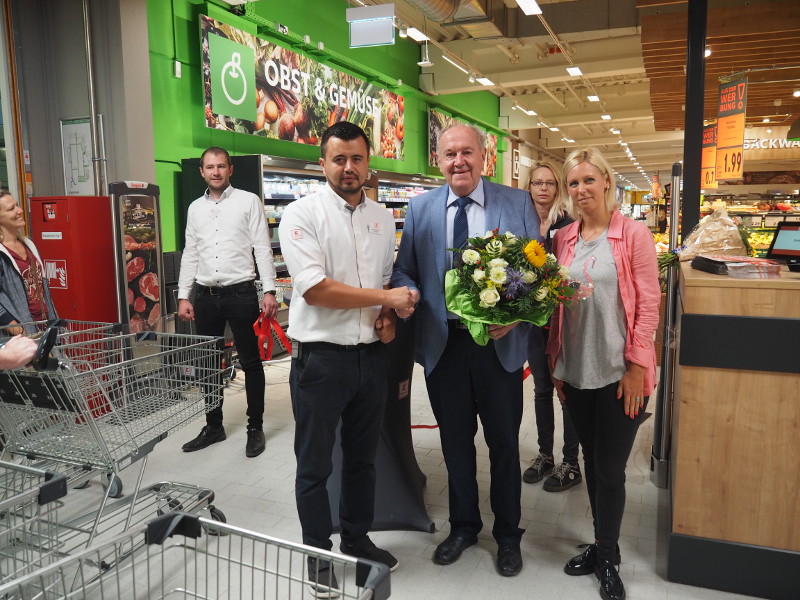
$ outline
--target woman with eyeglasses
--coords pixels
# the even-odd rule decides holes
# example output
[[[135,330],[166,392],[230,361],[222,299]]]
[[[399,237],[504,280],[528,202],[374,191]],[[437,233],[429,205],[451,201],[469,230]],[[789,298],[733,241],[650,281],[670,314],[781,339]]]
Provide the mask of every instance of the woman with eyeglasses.
[[[554,460],[554,438],[555,424],[554,401],[554,387],[545,351],[548,337],[549,325],[531,328],[528,345],[528,361],[534,384],[534,404],[539,452],[523,474],[523,482],[534,484],[548,476],[543,485],[544,491],[555,492],[564,491],[580,483],[582,479],[578,458],[579,448],[578,437],[567,413],[562,406],[563,422],[563,460],[557,467]],[[563,192],[558,169],[547,160],[533,165],[528,189],[535,209],[539,215],[541,226],[540,232],[547,252],[552,252],[552,238],[556,231],[574,221],[567,212],[567,196]]]
[[[595,540],[585,551],[567,562],[563,570],[569,575],[595,574],[600,583],[600,596],[606,600],[625,600],[625,590],[616,567],[621,561],[618,543],[625,504],[625,471],[638,429],[645,417],[645,408],[656,383],[656,359],[653,336],[658,323],[660,292],[656,254],[652,235],[644,224],[625,217],[619,212],[615,197],[615,179],[607,160],[594,148],[573,151],[567,158],[564,167],[564,178],[576,221],[558,232],[553,241],[554,252],[560,263],[568,267],[572,278],[593,285],[592,295],[567,307],[560,306],[553,315],[547,351],[553,370],[554,383],[577,431],[584,457],[584,469],[593,521]]]

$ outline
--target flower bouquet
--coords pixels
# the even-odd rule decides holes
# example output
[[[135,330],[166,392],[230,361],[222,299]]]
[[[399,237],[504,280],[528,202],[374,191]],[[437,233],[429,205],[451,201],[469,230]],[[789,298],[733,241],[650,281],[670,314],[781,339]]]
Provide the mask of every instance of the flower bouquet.
[[[500,234],[494,229],[483,236],[468,239],[468,248],[464,250],[451,249],[461,253],[461,265],[448,271],[445,277],[445,299],[448,310],[460,316],[476,343],[484,346],[489,342],[488,324],[507,325],[524,320],[539,326],[546,324],[558,304],[587,296],[587,288],[581,289],[581,284],[569,279],[567,268],[559,265],[553,255],[547,253],[538,241],[515,236],[509,232]]]

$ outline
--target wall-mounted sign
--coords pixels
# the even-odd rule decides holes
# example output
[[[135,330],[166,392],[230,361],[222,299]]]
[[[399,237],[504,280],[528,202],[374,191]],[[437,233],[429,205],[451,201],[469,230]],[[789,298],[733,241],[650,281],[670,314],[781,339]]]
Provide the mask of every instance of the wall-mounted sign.
[[[456,119],[434,109],[429,109],[429,165],[434,167],[438,166],[438,153],[437,142],[440,131],[452,123],[455,122],[463,123],[463,121]],[[492,177],[496,175],[497,151],[498,138],[496,135],[486,132],[486,157],[484,163],[483,175],[487,177]]]
[[[703,130],[701,164],[701,187],[705,189],[713,189],[718,187],[716,176],[717,131],[717,124],[704,125]]]
[[[719,85],[717,128],[717,144],[715,176],[717,180],[735,180],[742,178],[743,164],[743,148],[746,106],[747,80],[739,80]]]
[[[318,146],[321,134],[335,122],[346,120],[361,126],[370,138],[374,153],[381,157],[404,160],[404,97],[313,60],[309,57],[292,51],[206,16],[201,16],[205,120],[207,127]]]
[[[94,195],[94,176],[91,157],[92,150],[91,127],[89,116],[84,118],[65,119],[61,120],[62,157],[65,189],[66,195],[90,196]]]
[[[512,179],[519,180],[520,163],[520,154],[518,149],[514,149],[512,155],[513,156],[512,163]]]

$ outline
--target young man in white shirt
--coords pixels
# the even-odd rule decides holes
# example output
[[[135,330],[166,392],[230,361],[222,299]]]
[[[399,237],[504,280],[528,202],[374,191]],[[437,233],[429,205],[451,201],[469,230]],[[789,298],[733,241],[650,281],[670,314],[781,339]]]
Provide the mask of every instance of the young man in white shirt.
[[[394,338],[394,309],[413,306],[408,288],[388,289],[395,249],[395,223],[385,208],[366,198],[362,188],[369,174],[369,141],[362,128],[344,121],[335,124],[322,135],[320,163],[329,184],[321,191],[291,203],[284,212],[279,229],[281,248],[294,285],[288,328],[294,342],[290,386],[295,421],[296,501],[305,545],[331,550],[332,520],[326,483],[332,468],[332,457],[337,425],[341,417],[342,474],[340,507],[341,551],[346,554],[381,562],[394,571],[399,561],[388,552],[376,547],[367,536],[373,522],[375,487],[375,458],[386,399],[386,344]],[[325,560],[308,559],[308,570],[316,597],[335,597],[339,594],[332,566]]]
[[[208,185],[206,193],[191,204],[188,211],[184,250],[180,269],[178,315],[182,320],[195,320],[198,334],[223,337],[227,322],[231,329],[240,363],[245,376],[248,424],[245,456],[256,457],[266,449],[263,425],[265,378],[253,325],[262,310],[267,317],[274,318],[278,308],[275,296],[275,269],[263,206],[263,200],[254,194],[234,188],[229,184],[233,168],[228,151],[218,147],[210,147],[201,156],[200,173]],[[207,413],[205,426],[197,437],[183,445],[183,451],[192,452],[226,439],[221,405]],[[256,275],[253,256],[265,291],[260,308],[254,283]],[[190,303],[189,296],[194,283],[197,289],[195,304]]]

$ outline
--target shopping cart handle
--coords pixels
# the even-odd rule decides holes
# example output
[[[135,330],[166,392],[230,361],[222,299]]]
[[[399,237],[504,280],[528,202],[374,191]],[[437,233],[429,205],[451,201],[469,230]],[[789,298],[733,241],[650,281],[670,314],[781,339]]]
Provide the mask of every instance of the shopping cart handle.
[[[155,544],[162,545],[167,539],[177,533],[178,534],[195,539],[199,538],[202,532],[202,527],[198,516],[179,511],[172,511],[151,520],[147,523],[147,529],[145,533],[145,540],[147,544]]]
[[[38,371],[54,371],[58,368],[58,363],[57,359],[51,357],[50,353],[55,344],[57,339],[58,331],[55,324],[47,327],[47,328],[38,341],[38,346],[36,352],[32,361],[31,366]]]

